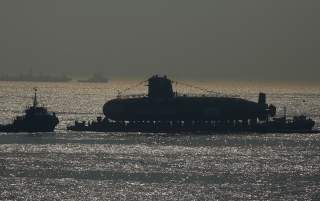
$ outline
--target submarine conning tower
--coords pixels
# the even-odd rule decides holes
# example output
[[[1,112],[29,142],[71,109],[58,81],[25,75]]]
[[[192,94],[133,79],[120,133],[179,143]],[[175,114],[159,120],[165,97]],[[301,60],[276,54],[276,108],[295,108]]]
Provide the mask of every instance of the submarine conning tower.
[[[199,121],[232,122],[236,121],[249,122],[255,122],[258,120],[265,121],[276,114],[276,108],[272,105],[268,105],[266,101],[266,94],[262,93],[259,94],[258,102],[251,101],[241,98],[226,95],[208,94],[191,95],[187,94],[181,94],[174,92],[173,83],[181,84],[167,78],[166,76],[161,76],[155,75],[142,83],[147,82],[148,90],[147,95],[143,96],[136,95],[120,97],[120,96],[105,103],[103,107],[103,111],[105,115],[105,119],[122,122],[124,121],[133,122],[177,122],[182,121],[186,122],[191,121]]]
[[[158,76],[159,75],[155,75],[148,79],[148,97],[151,98],[161,99],[170,98],[174,97],[174,94],[172,85],[172,81],[167,78],[166,76],[162,77]]]

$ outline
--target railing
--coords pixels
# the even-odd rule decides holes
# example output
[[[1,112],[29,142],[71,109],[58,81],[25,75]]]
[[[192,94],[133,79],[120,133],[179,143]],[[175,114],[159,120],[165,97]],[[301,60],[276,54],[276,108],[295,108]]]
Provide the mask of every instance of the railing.
[[[174,97],[222,97],[233,98],[237,98],[240,96],[236,95],[229,95],[217,93],[213,94],[206,94],[188,93],[181,93],[175,92],[174,95]],[[148,97],[148,94],[130,94],[128,95],[118,95],[117,98],[119,99],[123,99],[140,98],[144,98]]]
[[[237,95],[229,95],[217,93],[206,94],[190,93],[181,93],[175,92],[175,96],[178,97],[222,97],[235,98],[240,96]]]
[[[144,98],[149,96],[146,94],[130,94],[128,95],[118,95],[117,98],[120,99],[124,99],[139,98]]]

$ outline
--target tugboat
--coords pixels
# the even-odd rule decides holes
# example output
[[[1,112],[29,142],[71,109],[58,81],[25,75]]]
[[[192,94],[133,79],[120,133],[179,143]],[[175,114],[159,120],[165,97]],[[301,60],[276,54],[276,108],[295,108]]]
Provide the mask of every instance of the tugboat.
[[[53,132],[56,126],[59,122],[59,120],[56,115],[57,114],[48,112],[47,108],[38,106],[37,95],[37,90],[35,87],[34,92],[33,106],[28,106],[23,116],[19,116],[15,118],[12,124],[4,125],[0,125],[0,132],[6,132],[10,133],[15,132],[13,133],[26,132],[30,133],[39,132]]]
[[[194,133],[199,131],[204,132],[218,133],[233,132],[257,132],[261,133],[276,132],[311,132],[315,122],[305,117],[295,117],[291,120],[284,118],[275,118],[277,108],[273,105],[266,104],[266,94],[262,93],[259,94],[258,102],[251,101],[236,97],[209,95],[202,94],[198,95],[179,94],[173,91],[172,85],[173,81],[164,76],[163,77],[155,75],[147,80],[148,91],[148,95],[119,96],[115,99],[109,101],[103,106],[104,118],[98,117],[96,121],[90,122],[75,122],[74,126],[69,126],[67,130],[82,131],[122,132],[178,133],[183,132],[189,132]]]

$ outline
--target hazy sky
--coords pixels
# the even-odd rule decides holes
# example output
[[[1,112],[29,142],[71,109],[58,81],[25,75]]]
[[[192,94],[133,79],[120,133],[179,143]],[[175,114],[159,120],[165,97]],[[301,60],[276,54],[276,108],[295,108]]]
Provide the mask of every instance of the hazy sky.
[[[320,80],[320,0],[174,0],[36,0],[0,0],[0,72],[26,72],[32,67],[34,71],[44,72],[77,74],[101,71],[111,76],[147,76],[157,73],[167,74],[172,76],[213,79],[243,79],[254,80],[259,79]]]

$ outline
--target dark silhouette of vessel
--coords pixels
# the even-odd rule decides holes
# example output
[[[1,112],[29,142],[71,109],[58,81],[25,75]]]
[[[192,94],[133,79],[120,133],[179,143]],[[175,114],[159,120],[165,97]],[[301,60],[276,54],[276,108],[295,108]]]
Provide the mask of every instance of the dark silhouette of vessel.
[[[89,83],[105,83],[109,82],[109,79],[100,74],[96,73],[92,76],[92,77],[86,80],[78,80],[78,82]]]
[[[115,99],[109,101],[103,106],[104,118],[98,116],[97,121],[91,122],[75,122],[75,125],[67,127],[69,130],[82,131],[123,132],[148,132],[155,133],[162,132],[166,133],[179,132],[195,132],[199,131],[218,132],[306,132],[311,131],[315,123],[314,121],[303,116],[295,117],[293,119],[281,118],[276,118],[276,106],[266,104],[266,94],[260,92],[258,102],[254,102],[236,97],[199,95],[195,96],[187,95],[181,95],[173,91],[172,82],[166,76],[160,77],[156,75],[148,79],[148,94],[143,96],[119,96]]]
[[[4,75],[0,76],[0,81],[6,81],[25,82],[69,82],[73,80],[65,75],[58,76],[48,75],[38,74],[40,75],[35,75],[31,73],[27,74],[23,74],[15,76],[9,75]]]
[[[4,125],[0,125],[0,132],[16,132],[14,133],[23,132],[53,132],[57,124],[59,123],[59,119],[57,117],[55,113],[52,113],[48,112],[47,108],[38,106],[37,95],[37,89],[35,89],[35,92],[32,106],[27,107],[23,116],[19,116],[15,118],[12,124]]]

